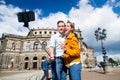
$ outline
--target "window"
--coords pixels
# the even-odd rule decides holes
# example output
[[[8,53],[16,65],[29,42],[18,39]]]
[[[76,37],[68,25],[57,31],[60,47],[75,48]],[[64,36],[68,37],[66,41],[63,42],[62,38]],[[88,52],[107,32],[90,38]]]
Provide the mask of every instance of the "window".
[[[51,34],[51,32],[48,33]]]
[[[82,54],[85,55],[85,53]]]
[[[39,44],[40,43],[36,42],[34,44],[34,50],[38,50],[38,46]]]
[[[53,33],[56,34],[56,32]]]
[[[29,51],[30,49],[30,43],[27,43],[25,47],[25,51]]]
[[[42,34],[41,30],[39,33]]]
[[[37,57],[34,57],[33,60],[37,60]]]
[[[34,33],[37,34],[37,32]]]
[[[44,34],[48,33],[46,32],[45,30]]]
[[[29,57],[25,57],[25,59],[23,60],[28,61],[29,59]]]
[[[47,45],[47,43],[48,42],[44,41],[42,43],[42,49],[45,49]]]
[[[12,45],[12,49],[15,50],[15,43],[13,41]]]

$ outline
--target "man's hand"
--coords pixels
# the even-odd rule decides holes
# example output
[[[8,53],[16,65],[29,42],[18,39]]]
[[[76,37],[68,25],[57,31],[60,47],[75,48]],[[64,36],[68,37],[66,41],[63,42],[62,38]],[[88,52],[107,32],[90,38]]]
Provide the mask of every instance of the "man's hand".
[[[49,47],[48,51],[50,56],[49,55],[49,60],[52,61],[54,61],[54,48],[53,47]]]
[[[49,58],[50,61],[54,61],[55,60],[54,55],[50,55]]]

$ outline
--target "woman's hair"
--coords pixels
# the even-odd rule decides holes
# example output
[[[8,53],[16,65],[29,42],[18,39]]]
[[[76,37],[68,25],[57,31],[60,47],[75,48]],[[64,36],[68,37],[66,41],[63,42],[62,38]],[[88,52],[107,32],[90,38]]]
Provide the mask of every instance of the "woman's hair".
[[[78,39],[78,35],[74,32],[75,37]]]
[[[67,23],[69,23],[71,27],[72,29],[73,27],[73,31],[71,32],[73,32],[76,38],[78,39],[78,35],[74,32],[75,31],[75,27],[73,22],[67,21]]]
[[[71,32],[74,32],[75,28],[74,23],[69,21],[66,22],[69,23],[71,27],[72,29],[73,27],[73,31]]]

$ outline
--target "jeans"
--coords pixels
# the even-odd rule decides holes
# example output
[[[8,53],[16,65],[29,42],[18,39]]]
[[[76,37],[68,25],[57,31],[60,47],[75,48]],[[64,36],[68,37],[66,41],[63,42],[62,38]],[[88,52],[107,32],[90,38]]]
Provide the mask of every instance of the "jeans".
[[[58,58],[56,58],[54,64],[56,65],[52,66],[52,80],[66,80],[67,72],[67,68],[66,68],[64,63],[62,59]],[[57,78],[56,79],[56,77],[57,77]]]
[[[48,70],[44,70],[44,74],[41,80],[44,80],[48,80]],[[45,78],[46,78],[47,79],[45,79]]]
[[[57,80],[57,78],[56,67],[55,68],[56,65],[54,60],[53,62],[51,62],[52,75],[52,80]]]
[[[81,80],[81,72],[82,64],[80,63],[78,64],[74,64],[70,66],[69,71],[70,80]]]

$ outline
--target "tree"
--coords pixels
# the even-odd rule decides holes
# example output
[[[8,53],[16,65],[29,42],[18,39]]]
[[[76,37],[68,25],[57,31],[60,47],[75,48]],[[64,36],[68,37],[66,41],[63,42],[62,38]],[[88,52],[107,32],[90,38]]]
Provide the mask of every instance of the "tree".
[[[111,66],[118,66],[118,62],[111,58],[109,58],[109,62],[113,65]]]

